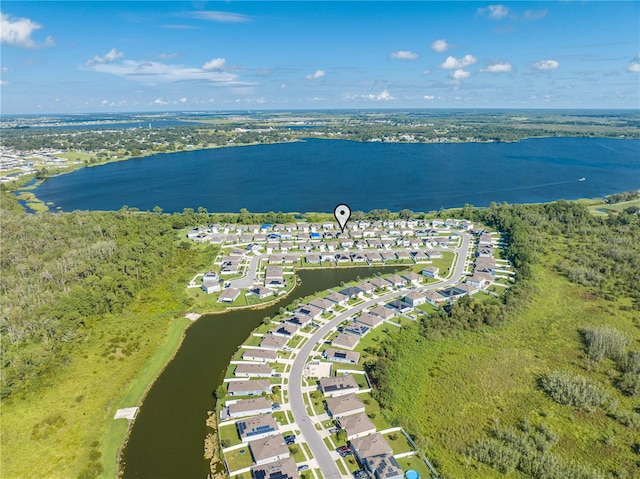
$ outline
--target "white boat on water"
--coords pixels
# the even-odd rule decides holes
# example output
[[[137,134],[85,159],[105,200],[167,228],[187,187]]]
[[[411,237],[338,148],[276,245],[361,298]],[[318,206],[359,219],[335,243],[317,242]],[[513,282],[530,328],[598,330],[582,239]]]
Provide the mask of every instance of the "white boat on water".
[[[577,181],[582,181],[580,182],[585,181],[586,181],[586,178],[584,177],[581,178]]]

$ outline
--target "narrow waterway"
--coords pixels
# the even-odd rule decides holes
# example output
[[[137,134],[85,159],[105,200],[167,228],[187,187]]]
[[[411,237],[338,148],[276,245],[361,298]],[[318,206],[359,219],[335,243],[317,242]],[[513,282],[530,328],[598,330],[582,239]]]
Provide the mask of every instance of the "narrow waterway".
[[[214,406],[213,392],[223,379],[225,370],[231,357],[248,336],[261,322],[265,316],[274,317],[279,309],[294,300],[357,278],[390,271],[388,267],[309,270],[298,272],[302,282],[290,295],[265,309],[234,311],[222,314],[204,316],[189,328],[179,351],[151,388],[135,421],[123,458],[125,464],[124,478],[174,479],[205,479],[208,473],[208,463],[203,458],[207,411],[212,410]]]

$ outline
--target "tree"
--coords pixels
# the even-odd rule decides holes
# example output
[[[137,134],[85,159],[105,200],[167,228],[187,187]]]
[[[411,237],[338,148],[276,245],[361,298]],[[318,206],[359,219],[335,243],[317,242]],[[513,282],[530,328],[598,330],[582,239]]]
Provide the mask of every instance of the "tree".
[[[222,384],[216,388],[216,389],[214,394],[217,399],[221,399],[225,397],[227,393],[226,387]]]

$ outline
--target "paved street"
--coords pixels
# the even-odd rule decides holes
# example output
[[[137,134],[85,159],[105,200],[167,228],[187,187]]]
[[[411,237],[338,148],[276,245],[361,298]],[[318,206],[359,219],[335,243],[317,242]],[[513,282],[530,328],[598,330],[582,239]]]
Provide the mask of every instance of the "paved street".
[[[315,346],[327,333],[335,328],[340,323],[356,313],[379,303],[388,301],[406,294],[407,289],[402,289],[367,301],[339,314],[338,316],[322,326],[313,334],[297,353],[289,374],[289,400],[293,417],[319,466],[323,477],[327,479],[338,479],[342,476],[331,453],[327,448],[313,422],[307,413],[302,390],[302,380],[305,363]],[[464,233],[461,247],[456,250],[458,254],[456,263],[453,272],[447,280],[421,287],[420,289],[438,289],[452,285],[458,282],[464,271],[466,257],[468,253],[471,239],[470,235]]]

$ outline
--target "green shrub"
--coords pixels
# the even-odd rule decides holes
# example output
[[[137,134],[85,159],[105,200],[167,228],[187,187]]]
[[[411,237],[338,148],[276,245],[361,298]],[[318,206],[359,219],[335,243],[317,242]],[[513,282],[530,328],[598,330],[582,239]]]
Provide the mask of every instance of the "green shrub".
[[[585,377],[580,375],[562,371],[555,371],[541,378],[540,383],[541,387],[557,402],[561,404],[574,406],[585,409],[600,406],[608,399],[608,395],[596,384]]]
[[[622,333],[614,329],[606,327],[600,327],[582,331],[587,348],[587,354],[589,358],[595,361],[600,361],[606,358],[617,359],[624,357],[630,341],[628,337]]]

